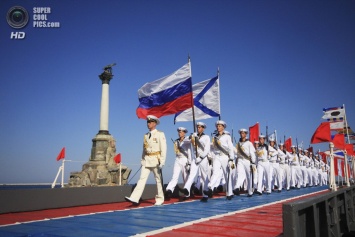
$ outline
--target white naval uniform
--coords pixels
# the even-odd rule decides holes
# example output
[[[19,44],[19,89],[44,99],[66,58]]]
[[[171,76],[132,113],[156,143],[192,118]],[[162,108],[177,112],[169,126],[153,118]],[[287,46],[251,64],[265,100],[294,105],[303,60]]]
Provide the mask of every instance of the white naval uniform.
[[[309,187],[313,186],[312,175],[311,162],[311,158],[307,156],[304,156],[304,160],[303,161],[305,165],[307,173],[307,183]]]
[[[322,186],[323,185],[322,180],[322,166],[321,159],[319,159],[318,155],[317,157],[316,162],[317,166],[316,164],[317,172],[317,178],[318,182],[317,180],[319,186]]]
[[[299,153],[300,167],[302,175],[301,185],[303,185],[303,187],[306,187],[308,182],[308,173],[306,167],[305,159],[306,159],[304,155],[300,154]]]
[[[295,153],[288,153],[290,163],[291,171],[291,186],[294,187],[300,188],[303,180],[302,179],[302,174],[300,166],[299,159],[298,155]]]
[[[324,182],[324,178],[323,173],[324,167],[325,165],[320,156],[319,157],[319,162],[318,177],[320,186],[327,184],[325,183]],[[345,177],[345,174],[342,175]]]
[[[141,174],[140,178],[130,197],[131,200],[138,203],[144,190],[150,172],[153,172],[157,185],[157,189],[158,193],[155,197],[156,203],[158,205],[164,203],[164,195],[162,187],[160,170],[158,165],[164,165],[166,158],[167,146],[165,136],[166,135],[162,132],[155,129],[144,135],[144,140],[142,156],[141,165],[142,165]]]
[[[281,151],[283,150],[278,149],[278,153],[280,170],[281,177],[282,183],[283,188],[284,188],[287,190],[291,189],[290,188],[291,173],[287,155],[286,151]]]
[[[184,183],[185,184],[188,178],[189,173],[187,169],[187,164],[191,164],[191,143],[189,139],[188,138],[184,138],[181,142],[180,139],[176,139],[174,142],[176,157],[174,165],[173,174],[171,180],[168,184],[165,190],[169,190],[173,193],[178,181],[180,173],[182,174],[182,178]]]
[[[320,185],[319,172],[320,163],[319,163],[318,159],[314,158],[314,162],[315,172],[314,170],[315,174],[314,173],[315,177],[315,181],[316,180],[315,182],[317,182],[314,184],[319,185]]]
[[[316,164],[315,160],[311,157],[310,156],[310,161],[311,173],[312,185],[316,186],[318,184],[317,181],[317,170],[315,166],[316,166]]]
[[[268,159],[268,155],[267,146],[266,144],[260,144],[256,150],[256,154],[258,162],[257,168],[258,176],[258,186],[257,191],[262,194],[263,188],[263,184],[266,188],[266,192],[271,194],[271,186],[270,167],[270,163]],[[265,180],[265,182],[262,181]]]
[[[191,163],[190,173],[188,178],[184,186],[184,189],[187,189],[190,193],[190,191],[191,187],[195,180],[197,174],[200,173],[201,176],[200,179],[201,184],[202,188],[202,194],[204,190],[208,190],[207,185],[209,180],[208,179],[209,162],[208,161],[208,156],[210,149],[210,137],[203,133],[201,134],[197,134],[199,141],[202,146],[202,147],[196,145],[195,146],[193,141],[192,144],[192,154],[193,159]],[[200,163],[196,164],[196,158],[198,158],[199,157],[202,159]],[[204,197],[207,197],[207,195],[203,194]],[[188,197],[191,195],[190,194],[186,196]],[[196,148],[197,150],[197,155],[196,152]]]
[[[249,140],[243,141],[239,140],[239,141],[236,146],[237,150],[236,148],[237,167],[236,171],[237,175],[237,181],[235,185],[234,184],[234,189],[240,188],[245,180],[247,181],[247,190],[249,195],[253,194],[253,186],[254,181],[250,179],[252,178],[251,166],[251,163],[255,164],[256,159],[255,154],[255,149],[253,145]],[[241,149],[242,151],[239,150]]]
[[[271,171],[270,173],[271,181],[271,189],[273,189],[276,182],[278,189],[280,192],[282,189],[282,185],[280,168],[278,160],[278,151],[273,147],[269,145],[268,150],[269,148],[269,159]]]
[[[231,178],[230,172],[229,161],[230,159],[234,160],[234,149],[232,141],[230,135],[226,134],[223,133],[223,134],[213,138],[214,149],[213,150],[215,154],[215,156],[213,162],[213,169],[211,179],[209,185],[208,183],[208,188],[212,190],[213,190],[219,186],[221,182],[221,178],[219,174],[220,170],[222,170],[224,178],[226,182],[227,197],[228,196],[232,196],[233,194]],[[215,143],[217,143],[218,142],[228,153],[229,154],[224,154],[218,147]]]

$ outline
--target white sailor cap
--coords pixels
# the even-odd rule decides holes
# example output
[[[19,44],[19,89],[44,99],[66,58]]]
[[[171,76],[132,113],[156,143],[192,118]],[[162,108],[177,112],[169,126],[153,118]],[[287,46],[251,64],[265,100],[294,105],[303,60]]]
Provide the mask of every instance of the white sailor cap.
[[[289,146],[292,148],[296,148],[296,146],[294,145]]]
[[[310,156],[311,155],[314,153],[310,152]]]
[[[148,115],[147,118],[148,123],[150,121],[152,121],[156,122],[157,126],[160,122],[159,120],[156,116],[152,115]]]
[[[302,147],[298,147],[298,148],[301,152],[303,150]]]
[[[269,142],[275,142],[275,139],[273,138],[269,138]]]
[[[219,120],[218,121],[217,120],[215,124],[216,128],[218,124],[219,126],[219,124],[224,126],[225,129],[227,126],[227,125],[224,121],[220,120]]]
[[[242,129],[239,129],[239,133],[243,132],[247,134],[248,132],[248,130],[244,128],[240,128]]]
[[[263,134],[259,135],[259,138],[265,138],[265,135],[261,135]]]
[[[259,141],[255,140],[254,142],[255,144],[259,144]]]
[[[201,122],[197,122],[196,125],[196,127],[201,126],[206,129],[207,127],[205,123]]]
[[[177,129],[178,133],[180,131],[182,131],[186,133],[189,131],[184,127],[178,127]]]
[[[284,144],[283,143],[279,143],[279,146],[283,146]]]
[[[308,153],[308,150],[304,150],[305,153]]]

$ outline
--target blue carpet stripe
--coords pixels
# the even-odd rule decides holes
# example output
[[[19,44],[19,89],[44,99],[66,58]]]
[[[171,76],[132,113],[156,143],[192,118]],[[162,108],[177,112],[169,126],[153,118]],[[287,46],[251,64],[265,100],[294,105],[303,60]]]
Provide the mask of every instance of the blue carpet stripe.
[[[53,219],[45,221],[40,221],[0,227],[0,237],[35,236],[69,237],[76,236],[129,236],[152,231],[167,227],[178,225],[187,222],[193,221],[218,215],[254,207],[303,195],[324,190],[328,188],[327,186],[319,187],[304,188],[297,190],[284,191],[280,193],[275,193],[260,196],[254,195],[251,199],[244,195],[238,196],[229,201],[224,197],[209,199],[207,203],[200,202],[198,200],[167,205],[141,208],[88,215],[71,217],[59,219]]]

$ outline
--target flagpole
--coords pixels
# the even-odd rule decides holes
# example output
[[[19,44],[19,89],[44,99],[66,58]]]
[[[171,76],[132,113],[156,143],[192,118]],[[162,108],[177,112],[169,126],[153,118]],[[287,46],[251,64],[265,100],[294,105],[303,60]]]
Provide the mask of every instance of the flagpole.
[[[62,189],[64,186],[64,169],[65,159],[63,159],[62,162],[62,171],[61,184]]]
[[[194,134],[196,131],[196,125],[195,125],[196,123],[194,109],[194,98],[193,98],[194,96],[192,95],[191,103],[192,105],[192,110],[193,122]],[[189,69],[191,81],[191,89],[192,87],[192,73],[191,64],[190,55],[188,55],[188,62],[190,70]]]
[[[348,162],[346,153],[346,149],[345,147],[344,155],[345,165],[344,163],[345,169],[345,183],[346,181],[348,188],[350,185],[350,183],[348,175]],[[348,127],[347,118],[346,120],[346,115],[345,104],[343,104],[344,114],[345,123],[346,127],[347,139],[348,143],[350,143]]]
[[[337,189],[335,181],[335,172],[334,167],[335,169],[334,162],[334,156],[333,151],[334,145],[331,141],[329,144],[330,152],[330,174],[329,189],[333,191],[337,191]]]
[[[194,109],[194,99],[192,94],[192,102],[191,100],[192,106],[192,111],[193,121],[193,125],[194,133],[196,133],[196,123]],[[190,71],[191,85],[191,89],[192,87],[192,75],[191,64],[190,55],[188,55],[188,63],[190,68],[189,73]],[[194,146],[195,148],[195,155],[196,159],[198,157],[197,148],[197,144],[196,141]]]
[[[220,73],[219,68],[218,66],[217,70],[217,74],[218,88],[218,93],[220,98],[220,87],[219,82],[220,84],[219,80],[220,82],[219,77]],[[221,113],[220,104],[220,100],[219,102],[219,106],[218,104],[219,112],[219,120],[221,120]]]

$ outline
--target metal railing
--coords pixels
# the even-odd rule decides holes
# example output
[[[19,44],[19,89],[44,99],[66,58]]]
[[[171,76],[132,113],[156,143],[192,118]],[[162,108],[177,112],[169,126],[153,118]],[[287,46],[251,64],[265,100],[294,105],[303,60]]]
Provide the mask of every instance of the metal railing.
[[[326,237],[324,236],[333,237],[337,237],[342,236],[355,230],[355,186],[349,186],[351,187],[342,188],[337,191],[327,193],[306,199],[298,200],[297,201],[283,204],[283,235],[289,237]]]

